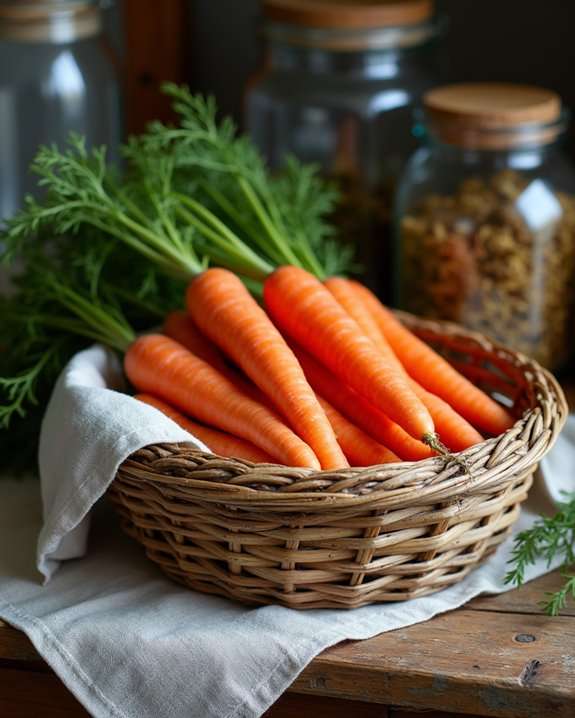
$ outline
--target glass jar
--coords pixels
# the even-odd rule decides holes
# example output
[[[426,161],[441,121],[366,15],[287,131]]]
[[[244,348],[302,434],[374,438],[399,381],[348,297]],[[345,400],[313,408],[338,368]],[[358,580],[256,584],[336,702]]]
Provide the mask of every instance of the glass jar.
[[[531,356],[550,368],[562,367],[570,352],[573,308],[575,297],[575,168],[560,147],[568,117],[557,94],[540,88],[514,85],[474,84],[449,86],[430,91],[424,98],[427,134],[427,145],[417,151],[409,163],[399,186],[396,209],[397,265],[397,305],[422,316],[455,321]]]
[[[264,65],[249,85],[246,100],[246,125],[251,136],[273,168],[280,167],[289,153],[306,162],[316,163],[326,175],[336,178],[343,192],[343,204],[336,218],[342,226],[342,236],[360,245],[360,257],[371,285],[382,292],[385,288],[384,269],[389,265],[388,246],[390,211],[397,176],[418,143],[413,130],[413,112],[424,91],[436,84],[435,42],[440,26],[433,14],[432,0],[359,1],[342,0],[264,0],[266,51]]]
[[[36,178],[29,173],[29,166],[40,144],[64,145],[71,130],[84,135],[90,145],[108,145],[114,159],[121,139],[120,94],[116,68],[102,34],[102,14],[99,2],[76,0],[0,0],[0,220],[11,216],[19,207],[25,194],[36,191]]]

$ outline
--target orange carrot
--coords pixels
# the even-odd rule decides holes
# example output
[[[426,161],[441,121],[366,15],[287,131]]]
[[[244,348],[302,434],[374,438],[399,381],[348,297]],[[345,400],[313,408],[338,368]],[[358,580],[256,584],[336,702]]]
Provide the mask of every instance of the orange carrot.
[[[350,280],[338,277],[332,277],[324,280],[324,285],[347,313],[355,320],[365,335],[375,343],[380,351],[398,368],[403,371],[401,364],[382,335],[379,326],[370,313],[366,309],[361,297],[357,294],[354,283]]]
[[[217,455],[225,457],[244,459],[256,463],[273,463],[273,458],[249,442],[221,431],[201,425],[191,420],[164,402],[148,394],[139,394],[134,397],[142,402],[154,407],[202,442]]]
[[[215,345],[199,331],[189,316],[184,311],[174,311],[167,316],[163,329],[163,333],[178,342],[192,353],[212,366],[230,381],[241,391],[251,398],[267,406],[269,403],[255,385],[246,380],[236,371],[227,365],[223,356]]]
[[[192,318],[202,331],[242,368],[252,380],[282,411],[293,428],[311,447],[325,470],[349,466],[328,420],[296,359],[279,332],[236,275],[224,269],[214,268],[206,271],[190,283],[187,292],[187,308]]]
[[[456,452],[462,451],[484,441],[484,437],[464,418],[459,414],[444,400],[421,387],[417,382],[413,381],[410,385],[428,409],[432,417],[438,432],[443,442],[451,451]]]
[[[139,338],[129,347],[124,359],[126,375],[139,392],[153,394],[187,414],[201,421],[250,441],[278,461],[287,465],[320,468],[318,460],[311,449],[284,424],[278,415],[239,392],[235,386],[215,369],[170,338],[162,335],[147,335]]]
[[[343,381],[385,412],[388,417],[397,423],[415,438],[431,442],[435,440],[435,427],[428,411],[409,386],[405,376],[388,360],[377,349],[321,282],[303,269],[293,266],[284,266],[274,271],[266,280],[264,286],[264,297],[266,308],[280,329],[313,355]]]
[[[378,442],[349,420],[318,394],[318,399],[332,425],[338,441],[351,466],[367,466],[397,462],[401,460],[394,453]]]
[[[291,343],[292,349],[297,357],[304,371],[309,382],[318,394],[325,398],[345,416],[375,440],[387,447],[403,460],[408,461],[415,461],[425,459],[435,455],[431,448],[414,439],[397,424],[393,422],[384,414],[356,392],[337,379],[324,367],[303,350]]]
[[[354,281],[354,286],[377,323],[392,349],[407,371],[420,385],[445,401],[459,414],[477,428],[494,435],[501,434],[513,425],[514,420],[506,410],[462,375],[431,348],[400,323],[388,309],[363,285]]]
[[[166,336],[170,337],[186,348],[195,355],[206,362],[225,375],[229,369],[225,363],[224,359],[217,348],[199,330],[194,324],[190,317],[183,311],[173,311],[167,315],[163,327],[163,332]]]
[[[367,337],[371,339],[385,357],[407,377],[410,386],[428,410],[433,420],[436,430],[440,434],[442,442],[453,451],[461,451],[483,441],[481,434],[443,400],[427,391],[405,373],[405,370],[388,343],[353,282],[345,279],[335,277],[324,281],[325,285],[340,304],[357,323]]]

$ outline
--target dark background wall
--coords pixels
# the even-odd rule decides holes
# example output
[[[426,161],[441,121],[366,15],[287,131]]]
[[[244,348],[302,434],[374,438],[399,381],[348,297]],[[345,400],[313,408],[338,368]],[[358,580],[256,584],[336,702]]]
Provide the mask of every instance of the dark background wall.
[[[449,19],[449,29],[445,42],[447,80],[497,80],[535,83],[555,89],[563,96],[567,105],[575,109],[575,0],[438,0],[438,7]],[[258,0],[190,0],[191,38],[190,52],[191,58],[190,81],[194,88],[215,94],[222,110],[240,117],[243,85],[258,59]]]

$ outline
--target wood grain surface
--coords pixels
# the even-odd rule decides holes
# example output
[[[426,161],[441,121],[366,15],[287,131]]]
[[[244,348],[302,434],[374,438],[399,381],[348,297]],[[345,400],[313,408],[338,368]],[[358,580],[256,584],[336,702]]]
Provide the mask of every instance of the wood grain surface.
[[[539,718],[546,716],[569,718],[575,715],[575,623],[572,617],[550,619],[543,615],[488,612],[463,609],[412,627],[384,634],[368,641],[356,642],[330,649],[316,659],[292,686],[294,690],[375,702],[390,705],[449,710],[501,718]]]

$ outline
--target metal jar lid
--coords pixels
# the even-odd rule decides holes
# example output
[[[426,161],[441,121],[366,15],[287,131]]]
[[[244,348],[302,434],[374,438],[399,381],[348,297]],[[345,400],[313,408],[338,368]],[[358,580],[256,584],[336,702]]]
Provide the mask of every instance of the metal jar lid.
[[[33,43],[65,43],[97,35],[101,30],[102,24],[101,9],[99,3],[88,0],[0,0],[0,40]]]

